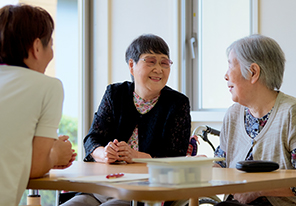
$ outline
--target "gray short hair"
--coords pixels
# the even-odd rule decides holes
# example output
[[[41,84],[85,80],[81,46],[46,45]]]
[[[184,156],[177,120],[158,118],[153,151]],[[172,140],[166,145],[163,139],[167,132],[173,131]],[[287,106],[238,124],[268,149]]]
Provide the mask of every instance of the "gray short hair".
[[[259,80],[264,84],[271,90],[279,90],[282,84],[284,71],[285,67],[285,55],[278,43],[274,39],[258,34],[254,34],[238,40],[232,43],[227,49],[227,57],[232,50],[235,53],[237,61],[239,62],[242,75],[246,79],[248,79],[250,74],[250,67],[252,63],[256,63],[260,68],[260,73]]]

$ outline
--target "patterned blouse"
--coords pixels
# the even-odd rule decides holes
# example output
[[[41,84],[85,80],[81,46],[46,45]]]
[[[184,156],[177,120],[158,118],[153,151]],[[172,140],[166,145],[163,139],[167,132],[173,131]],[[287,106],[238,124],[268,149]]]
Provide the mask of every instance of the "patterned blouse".
[[[159,95],[151,100],[147,100],[149,101],[143,99],[138,95],[134,92],[133,93],[133,97],[134,104],[137,110],[140,114],[144,114],[148,112],[154,107],[158,100],[160,96],[161,95]],[[131,148],[137,151],[138,151],[139,146],[138,148],[138,127],[136,126],[134,130],[132,135],[127,143],[131,146]]]
[[[272,111],[272,109],[264,116],[260,118],[257,118],[253,116],[250,112],[248,108],[245,108],[245,128],[248,135],[253,139],[258,135],[263,128],[267,122],[270,115]],[[225,152],[218,146],[215,151],[214,154],[215,157],[226,157],[226,152]],[[296,147],[291,153],[291,162],[293,167],[296,168]],[[246,160],[253,160],[252,152],[252,148],[251,148],[246,158]],[[221,167],[226,168],[226,161],[220,161],[218,162],[217,162]],[[291,189],[295,196],[296,196],[296,187],[292,187]]]

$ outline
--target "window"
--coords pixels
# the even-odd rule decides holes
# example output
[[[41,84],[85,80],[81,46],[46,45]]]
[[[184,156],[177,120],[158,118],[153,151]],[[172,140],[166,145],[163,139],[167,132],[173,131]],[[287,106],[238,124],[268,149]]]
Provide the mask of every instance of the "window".
[[[219,111],[224,110],[232,104],[231,95],[228,90],[226,82],[223,78],[228,66],[227,62],[226,49],[233,41],[253,33],[257,32],[254,17],[256,18],[256,1],[252,0],[226,0],[222,1],[216,0],[193,0],[188,12],[191,16],[190,25],[188,25],[186,30],[190,37],[187,41],[190,53],[186,56],[190,70],[187,75],[187,79],[191,82],[192,88],[188,89],[186,93],[191,97],[191,104],[194,111]]]
[[[79,92],[78,83],[79,79],[79,75],[78,40],[78,4],[77,0],[57,0],[57,10],[55,24],[55,77],[59,78],[63,82],[64,90],[64,94],[63,115],[60,123],[59,130],[59,134],[69,135],[74,150],[78,153],[78,116]]]

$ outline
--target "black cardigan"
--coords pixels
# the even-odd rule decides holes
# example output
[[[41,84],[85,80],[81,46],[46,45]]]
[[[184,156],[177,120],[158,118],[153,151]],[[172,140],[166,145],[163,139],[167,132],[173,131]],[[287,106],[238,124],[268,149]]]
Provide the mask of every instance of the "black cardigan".
[[[98,146],[106,146],[111,141],[115,139],[127,142],[131,136],[136,126],[138,126],[139,151],[147,153],[154,157],[162,157],[185,156],[188,148],[191,126],[190,110],[189,99],[184,95],[166,86],[162,90],[158,101],[154,107],[147,113],[142,115],[136,109],[133,100],[134,83],[127,82],[112,84],[108,86],[97,112],[95,113],[91,128],[84,140],[84,144],[86,155],[84,161],[94,161],[91,154]]]

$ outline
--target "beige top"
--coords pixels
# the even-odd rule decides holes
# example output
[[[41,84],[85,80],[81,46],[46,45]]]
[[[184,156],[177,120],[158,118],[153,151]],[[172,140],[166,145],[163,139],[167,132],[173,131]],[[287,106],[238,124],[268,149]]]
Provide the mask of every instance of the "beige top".
[[[34,136],[58,139],[57,131],[62,112],[63,96],[64,94],[62,84],[58,79],[50,77],[35,71],[25,68],[14,66],[0,65],[0,112],[1,116],[0,121],[0,143],[1,147],[0,154],[0,205],[11,206],[17,206],[25,190],[29,179],[32,156],[32,141]]]
[[[245,131],[244,120],[244,107],[236,103],[229,108],[224,118],[220,136],[220,146],[222,150],[226,152],[226,163],[227,167],[234,168],[236,167],[236,163],[245,159],[252,146],[253,146],[253,156],[254,160],[268,160],[278,162],[281,169],[294,169],[291,163],[291,151],[296,148],[296,98],[292,97],[281,92],[280,91],[275,103],[274,108],[266,124],[260,133],[252,140]],[[285,205],[291,205],[291,202],[287,203],[289,201],[296,203],[296,197],[284,198],[286,197],[268,197],[268,200],[274,205],[284,206]]]

